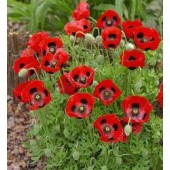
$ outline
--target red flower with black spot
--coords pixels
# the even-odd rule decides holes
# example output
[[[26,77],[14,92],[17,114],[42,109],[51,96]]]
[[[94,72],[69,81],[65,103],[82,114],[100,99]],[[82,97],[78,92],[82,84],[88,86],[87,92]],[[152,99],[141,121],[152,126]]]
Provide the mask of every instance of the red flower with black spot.
[[[76,67],[68,73],[64,73],[65,75],[73,86],[80,88],[87,88],[85,87],[89,86],[93,83],[94,75],[94,70],[91,68],[84,65],[82,66],[78,66]]]
[[[51,52],[53,54],[55,54],[56,50],[62,47],[63,45],[63,44],[60,38],[56,37],[52,38],[50,37],[46,40],[45,45],[45,49],[43,53],[43,55],[46,55],[46,53]]]
[[[66,34],[75,36],[76,35],[78,37],[84,37],[85,32],[86,33],[88,33],[92,30],[91,29],[90,21],[86,19],[82,19],[78,21],[73,21],[69,22],[65,25],[64,29],[66,33]]]
[[[35,34],[30,37],[27,43],[27,46],[33,49],[34,51],[35,49],[35,52],[42,54],[45,49],[45,43],[46,41],[49,37],[48,33],[44,32],[39,32]]]
[[[85,1],[81,1],[77,6],[75,10],[72,12],[72,16],[75,20],[79,20],[85,18],[89,18],[90,14],[89,6]]]
[[[65,111],[66,113],[69,117],[82,118],[87,118],[90,114],[91,113],[95,102],[95,98],[90,94],[86,93],[77,93],[75,94],[68,99],[68,102],[67,102]]]
[[[96,25],[97,25],[98,28],[102,28],[103,29],[108,27],[117,26],[120,24],[121,20],[121,19],[116,11],[112,10],[108,10],[102,14],[99,18]]]
[[[71,84],[65,75],[62,75],[58,80],[57,85],[58,83],[59,90],[61,94],[64,94],[71,95],[75,93],[80,89],[76,87]]]
[[[157,97],[158,101],[159,102],[161,107],[163,108],[163,83],[161,83],[159,92]]]
[[[22,91],[31,81],[27,81],[27,82],[22,83],[17,86],[13,91],[13,93],[15,97],[19,102],[23,102],[21,95]]]
[[[95,97],[99,98],[102,103],[106,106],[110,105],[112,103],[121,95],[121,91],[112,80],[104,80],[102,81],[96,86],[94,91],[93,94]]]
[[[115,143],[121,141],[121,142],[125,142],[124,134],[123,133],[123,129],[121,124],[118,118],[115,114],[105,114],[107,115],[103,115],[96,119],[94,123],[94,126],[98,131],[100,135],[100,141],[105,142],[113,142]]]
[[[125,50],[120,56],[120,64],[128,68],[129,69],[133,70],[137,68],[141,67],[141,68],[145,66],[145,56],[143,52],[139,50]]]
[[[106,48],[116,48],[119,44],[121,40],[122,36],[122,33],[120,29],[114,26],[113,26],[111,27],[110,27],[103,29],[101,34],[102,38],[102,43],[105,49]]]
[[[141,27],[137,28],[134,32],[134,41],[137,47],[143,50],[156,50],[158,48],[160,41],[160,36],[158,32],[154,29],[146,27]]]
[[[46,89],[42,81],[38,80],[31,80],[27,86],[23,89],[21,93],[21,97],[23,101],[23,102],[27,103],[31,104],[30,105],[29,109],[32,110],[36,110],[43,107],[47,105],[51,100],[50,92]]]
[[[41,68],[47,72],[47,73],[51,73],[52,74],[60,70],[61,67],[66,64],[69,58],[68,54],[64,49],[60,48],[58,49],[57,49],[54,55],[51,53],[47,53],[42,59],[41,64]]]
[[[131,38],[133,38],[133,36],[135,29],[141,27],[142,25],[141,21],[138,19],[133,21],[130,20],[123,22],[122,23],[123,30],[126,36],[126,37],[130,39]]]
[[[18,74],[19,73],[21,69],[27,69],[29,70],[27,76],[29,76],[35,73],[35,69],[37,73],[39,70],[40,65],[38,61],[32,56],[28,56],[26,57],[21,57],[16,60],[13,66],[13,70]]]
[[[141,96],[129,96],[125,98],[122,103],[121,106],[123,109],[125,116],[123,119],[125,122],[128,122],[129,118],[131,118],[131,122],[134,123],[143,123],[148,121],[150,114],[152,110],[152,106],[146,98]]]

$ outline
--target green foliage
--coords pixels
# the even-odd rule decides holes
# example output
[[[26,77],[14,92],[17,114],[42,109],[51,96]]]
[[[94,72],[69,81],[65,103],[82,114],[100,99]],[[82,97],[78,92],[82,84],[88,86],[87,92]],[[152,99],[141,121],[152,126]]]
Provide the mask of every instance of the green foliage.
[[[69,62],[70,67],[65,69],[70,70],[76,66],[85,64],[95,69],[95,81],[99,82],[104,79],[109,78],[113,80],[118,86],[122,90],[122,94],[117,101],[107,107],[103,106],[100,101],[96,101],[93,111],[88,119],[79,119],[69,118],[64,112],[68,96],[60,94],[57,88],[52,88],[60,76],[60,72],[49,76],[42,77],[46,86],[50,89],[53,99],[51,103],[44,108],[32,113],[38,120],[38,123],[33,126],[28,135],[29,140],[25,143],[25,147],[31,152],[33,161],[37,161],[42,157],[47,157],[47,170],[104,170],[116,170],[120,169],[129,170],[162,170],[162,145],[160,144],[162,139],[162,119],[156,116],[156,109],[152,111],[149,122],[143,125],[143,131],[137,135],[131,135],[126,143],[120,143],[111,144],[99,142],[99,134],[93,127],[93,122],[101,115],[109,113],[114,113],[121,117],[123,116],[123,111],[121,108],[121,102],[126,96],[134,94],[144,96],[151,102],[155,102],[159,87],[159,81],[162,77],[162,67],[156,69],[155,64],[159,59],[162,64],[162,42],[157,52],[149,51],[145,52],[147,60],[147,64],[144,69],[129,70],[126,68],[119,64],[119,57],[123,50],[124,46],[121,46],[115,50],[107,50],[100,48],[97,44],[87,45],[82,38],[76,46],[67,35],[62,35],[61,38],[64,43],[64,47],[72,57],[72,61]],[[91,93],[93,92],[93,86],[80,90],[85,92],[87,91]],[[100,63],[100,60],[96,63],[97,56],[105,56]]]
[[[71,0],[30,0],[30,3],[26,2],[26,3],[13,0],[7,0],[8,8],[8,19],[19,22],[24,21],[26,24],[26,30],[28,30],[32,33],[42,30],[49,31],[55,34],[58,33],[63,32],[64,25],[67,23],[70,18],[72,11],[76,6],[80,0],[69,1]],[[161,30],[162,24],[162,11],[163,1],[161,0],[116,0],[115,1],[111,0],[104,1],[98,0],[93,1],[93,0],[86,1],[89,3],[91,11],[91,16],[97,20],[101,13],[102,12],[108,9],[113,9],[117,11],[123,20],[131,19],[132,20],[139,18],[144,22],[144,24],[155,28]]]

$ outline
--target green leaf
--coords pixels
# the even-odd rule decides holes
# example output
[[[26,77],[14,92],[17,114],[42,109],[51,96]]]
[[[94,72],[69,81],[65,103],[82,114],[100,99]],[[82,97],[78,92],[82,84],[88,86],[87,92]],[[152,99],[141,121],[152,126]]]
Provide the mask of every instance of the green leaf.
[[[93,9],[101,11],[104,11],[110,9],[115,9],[115,6],[111,4],[100,4],[97,6],[93,7]]]

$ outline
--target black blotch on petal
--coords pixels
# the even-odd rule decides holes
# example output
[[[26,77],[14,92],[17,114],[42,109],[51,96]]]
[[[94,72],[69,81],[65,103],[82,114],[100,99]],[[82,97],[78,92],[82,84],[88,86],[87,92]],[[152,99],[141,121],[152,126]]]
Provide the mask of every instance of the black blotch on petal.
[[[52,47],[57,45],[56,44],[55,42],[50,42],[49,44],[48,42],[48,47]]]
[[[116,91],[112,86],[111,89],[113,92],[117,92]]]
[[[45,62],[45,66],[46,66],[50,65],[49,61],[46,60]]]
[[[140,106],[138,103],[133,103],[132,106],[132,108],[138,108],[139,110]]]
[[[23,68],[25,65],[26,64],[22,63],[19,65],[19,68]]]
[[[113,39],[116,38],[116,34],[109,34],[108,37]]]
[[[131,61],[133,61],[137,59],[133,56],[130,56],[129,59]]]
[[[30,70],[30,75],[32,75],[36,72],[34,70]]]
[[[112,126],[115,131],[117,131],[118,127],[118,125],[117,124],[113,124],[113,126]]]
[[[148,48],[145,48],[145,52],[146,51],[150,50],[149,46]]]
[[[37,90],[37,88],[31,88],[30,90],[30,94],[32,94],[36,92]]]
[[[48,95],[48,91],[45,89],[44,88],[44,92],[47,97]]]
[[[71,108],[72,113],[73,112],[76,112],[76,106],[74,104]]]
[[[73,78],[75,80],[73,81],[78,81],[79,77],[78,73],[77,75],[76,73]]]
[[[106,16],[105,15],[102,19],[104,22],[106,20]]]
[[[142,120],[144,120],[146,118],[147,114],[145,113],[143,116]]]
[[[116,16],[114,16],[113,19],[113,21],[117,21],[118,20]]]
[[[107,139],[111,141],[115,139],[113,137],[109,137],[111,138],[109,138]]]
[[[144,34],[141,32],[137,34],[137,38],[139,39],[143,38]]]
[[[75,36],[77,34],[74,32],[72,32],[72,35]]]
[[[44,103],[41,107],[40,105],[39,108],[43,108],[45,105]]]
[[[47,55],[46,54],[46,50],[43,51],[43,56]]]
[[[53,72],[49,71],[46,73],[53,74]]]
[[[137,68],[135,67],[130,67],[127,69],[134,70]]]
[[[89,27],[85,25],[84,24],[83,28],[86,29]]]
[[[100,123],[101,124],[103,124],[107,122],[107,120],[106,119],[102,119]]]
[[[85,99],[81,99],[81,103],[87,105],[88,101]]]
[[[108,47],[114,48],[116,46],[113,44],[108,44]]]
[[[90,75],[90,72],[87,71],[86,74],[89,78]]]
[[[106,87],[101,87],[100,89],[99,87],[99,92],[103,91],[105,88]]]
[[[17,96],[19,100],[22,100],[21,96]]]

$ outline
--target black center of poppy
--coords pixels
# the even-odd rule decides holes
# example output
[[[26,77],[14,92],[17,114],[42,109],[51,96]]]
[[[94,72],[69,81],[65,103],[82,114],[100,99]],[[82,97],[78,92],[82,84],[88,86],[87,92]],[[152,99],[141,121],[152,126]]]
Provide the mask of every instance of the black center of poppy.
[[[108,44],[108,47],[113,48],[115,48],[115,45],[113,44]]]
[[[89,27],[85,25],[84,24],[83,28],[86,29]]]
[[[110,133],[111,132],[111,128],[109,126],[105,126],[103,129],[105,133]]]
[[[86,109],[85,106],[81,105],[78,109],[80,113],[83,113],[81,114],[85,113]]]
[[[110,19],[109,18],[106,22],[107,27],[108,26],[111,26],[113,23],[114,22]]]
[[[133,104],[132,105],[132,113],[135,117],[136,116],[139,114],[139,104],[135,103]]]
[[[144,36],[145,35],[141,32],[137,34],[137,38],[140,39],[142,39]]]
[[[111,97],[111,92],[107,90],[105,90],[103,94],[104,98],[107,99]]]
[[[86,82],[86,77],[81,77],[80,79],[80,83],[85,84]]]
[[[55,47],[50,47],[49,50],[52,54],[54,54],[56,50]]]
[[[36,101],[40,101],[42,98],[41,94],[36,94],[35,93],[34,98]]]
[[[108,35],[109,39],[115,39],[116,37],[116,35],[114,34],[110,34]]]
[[[135,57],[134,56],[130,56],[129,59],[130,61],[134,61],[135,59]]]

